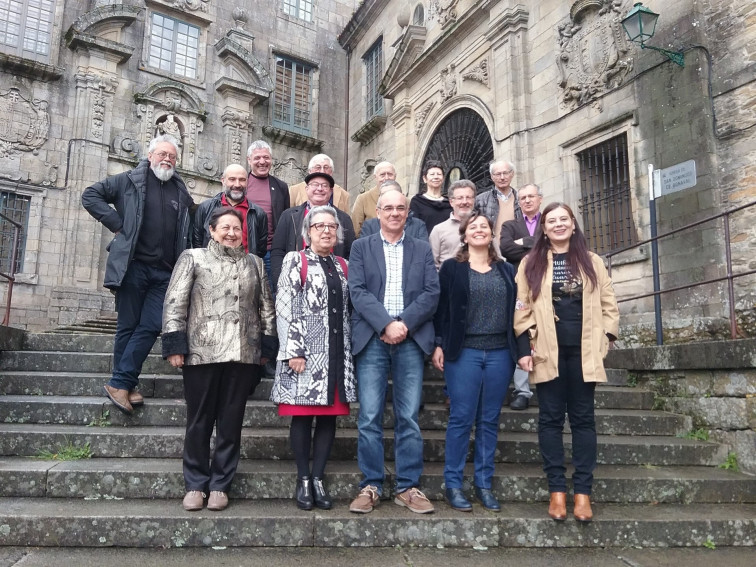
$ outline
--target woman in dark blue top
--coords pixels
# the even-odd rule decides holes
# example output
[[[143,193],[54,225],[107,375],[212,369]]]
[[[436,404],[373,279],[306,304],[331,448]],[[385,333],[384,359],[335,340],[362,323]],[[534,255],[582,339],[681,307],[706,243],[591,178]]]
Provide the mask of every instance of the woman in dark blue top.
[[[447,499],[453,509],[469,511],[473,508],[462,491],[463,474],[472,426],[476,426],[474,457],[474,481],[476,498],[489,510],[500,511],[500,505],[491,490],[500,413],[514,369],[515,361],[529,352],[529,346],[525,338],[518,343],[513,330],[513,319],[516,296],[513,267],[499,258],[493,244],[493,222],[476,211],[460,225],[461,248],[456,257],[443,262],[439,274],[441,293],[435,318],[436,346],[432,359],[434,366],[444,372],[451,405],[446,437],[444,473]]]

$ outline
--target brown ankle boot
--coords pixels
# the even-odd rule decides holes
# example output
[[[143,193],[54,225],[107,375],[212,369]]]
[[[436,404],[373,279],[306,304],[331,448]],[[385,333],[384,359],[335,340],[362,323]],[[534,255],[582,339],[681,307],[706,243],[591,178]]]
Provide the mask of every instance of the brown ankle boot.
[[[562,492],[552,492],[551,494],[550,503],[548,511],[549,516],[556,521],[564,521],[567,515],[566,506],[566,493]]]
[[[582,522],[591,522],[593,515],[589,496],[585,494],[575,494],[574,499],[574,511],[573,513],[576,520]]]

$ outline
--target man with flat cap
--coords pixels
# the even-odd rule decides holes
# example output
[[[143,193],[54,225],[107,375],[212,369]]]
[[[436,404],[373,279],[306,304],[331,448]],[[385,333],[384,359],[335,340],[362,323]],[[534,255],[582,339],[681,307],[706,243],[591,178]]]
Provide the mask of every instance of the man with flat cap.
[[[307,201],[296,207],[289,208],[282,213],[274,234],[271,250],[271,284],[275,291],[282,266],[284,256],[289,252],[303,249],[304,243],[301,231],[304,218],[311,208],[328,204],[332,196],[335,183],[333,177],[324,172],[312,172],[305,177]],[[339,209],[336,209],[338,220],[343,229],[344,241],[336,245],[334,249],[334,254],[348,259],[352,243],[356,239],[352,221],[349,215]]]

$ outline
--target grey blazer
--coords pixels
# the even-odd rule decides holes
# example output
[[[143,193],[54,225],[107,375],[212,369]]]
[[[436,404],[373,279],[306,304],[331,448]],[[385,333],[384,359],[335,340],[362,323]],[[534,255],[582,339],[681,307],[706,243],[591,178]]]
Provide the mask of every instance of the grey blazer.
[[[352,322],[352,339],[353,355],[358,355],[376,333],[379,337],[385,327],[394,320],[387,312],[383,305],[386,281],[386,266],[380,232],[357,240],[352,245],[349,269],[349,289],[353,307]],[[409,329],[409,334],[427,355],[434,349],[434,330],[432,321],[438,302],[440,291],[439,282],[430,246],[427,242],[405,235],[403,245],[402,285],[405,308],[399,317]]]

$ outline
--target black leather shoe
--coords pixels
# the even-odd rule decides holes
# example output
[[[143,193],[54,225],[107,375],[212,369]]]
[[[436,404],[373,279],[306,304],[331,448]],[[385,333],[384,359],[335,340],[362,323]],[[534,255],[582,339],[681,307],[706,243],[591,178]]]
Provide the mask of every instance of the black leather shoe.
[[[487,489],[476,487],[475,492],[476,497],[486,509],[495,512],[499,512],[501,508],[498,501],[490,489]]]
[[[451,507],[456,510],[466,512],[470,512],[472,509],[472,505],[466,498],[462,489],[456,488],[446,488],[446,498]]]
[[[317,477],[313,477],[312,481],[314,505],[320,509],[327,510],[331,509],[333,504],[330,496],[324,486],[322,479]]]
[[[305,510],[312,510],[313,506],[313,494],[311,480],[309,477],[297,478],[295,498],[298,508]]]
[[[529,405],[529,400],[526,396],[522,395],[517,395],[511,402],[509,407],[513,410],[523,410],[528,409]]]

